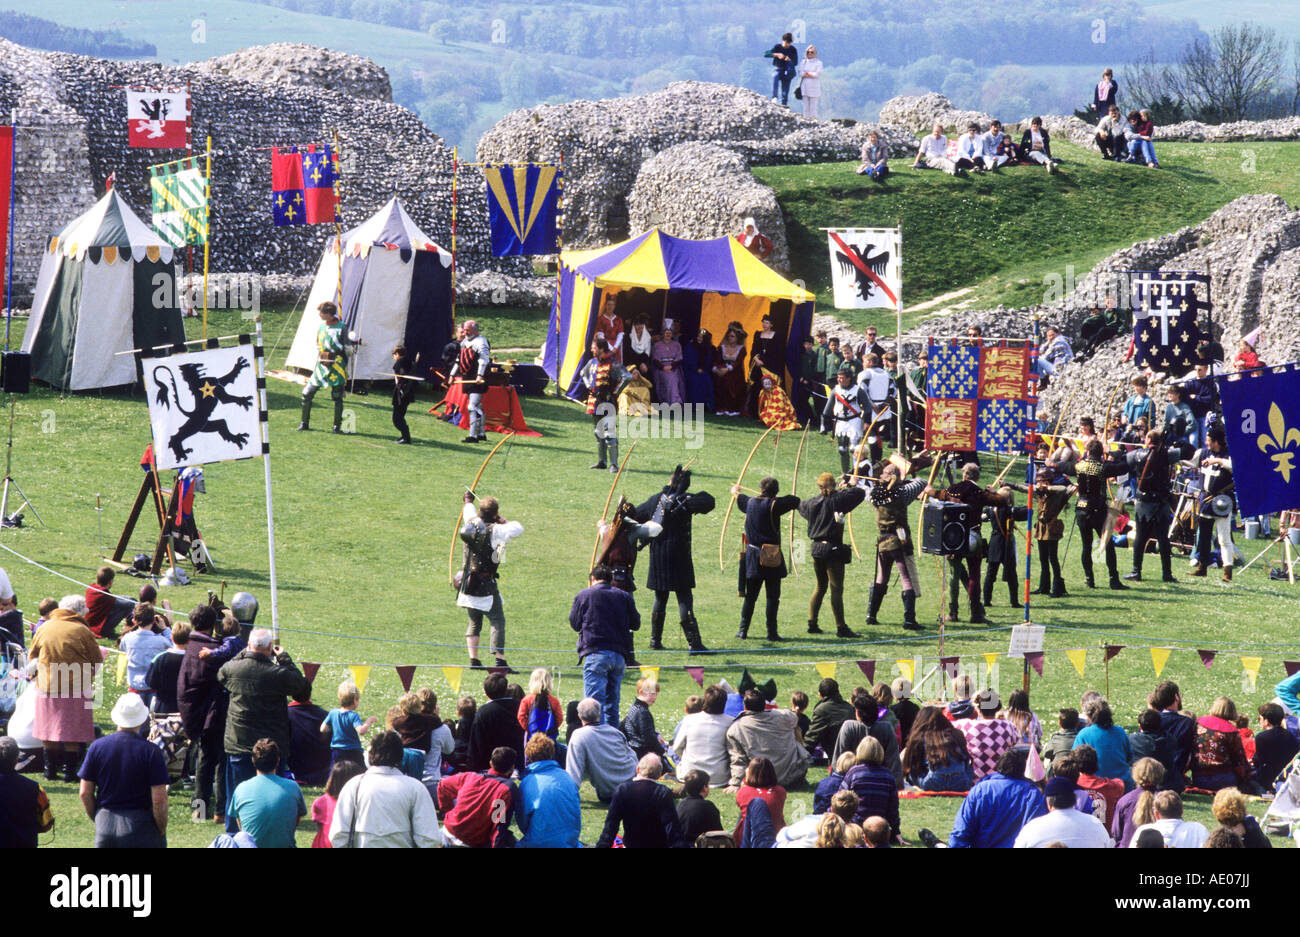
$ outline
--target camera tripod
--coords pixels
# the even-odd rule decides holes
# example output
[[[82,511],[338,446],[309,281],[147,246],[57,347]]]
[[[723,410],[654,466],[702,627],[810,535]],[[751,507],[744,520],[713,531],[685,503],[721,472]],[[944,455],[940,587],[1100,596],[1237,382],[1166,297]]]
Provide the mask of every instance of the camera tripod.
[[[16,405],[15,395],[9,394],[10,416],[8,423],[8,435],[6,451],[6,463],[2,489],[0,489],[0,528],[12,528],[21,526],[22,514],[17,510],[11,517],[7,510],[11,489],[22,498],[22,507],[29,508],[43,527],[47,527],[35,506],[25,494],[11,473],[13,442],[13,433]]]

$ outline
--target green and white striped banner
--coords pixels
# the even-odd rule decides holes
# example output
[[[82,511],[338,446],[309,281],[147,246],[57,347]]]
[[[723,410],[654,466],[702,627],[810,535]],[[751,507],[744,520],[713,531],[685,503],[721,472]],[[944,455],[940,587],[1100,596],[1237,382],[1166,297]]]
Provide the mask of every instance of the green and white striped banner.
[[[207,241],[209,218],[209,197],[207,181],[199,168],[196,157],[151,166],[152,224],[161,237],[174,247],[203,244]]]

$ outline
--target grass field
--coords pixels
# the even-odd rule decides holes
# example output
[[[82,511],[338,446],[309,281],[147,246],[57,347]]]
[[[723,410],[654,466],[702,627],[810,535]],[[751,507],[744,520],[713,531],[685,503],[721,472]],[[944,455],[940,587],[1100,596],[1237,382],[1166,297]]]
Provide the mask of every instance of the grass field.
[[[321,663],[318,700],[327,706],[349,663],[373,666],[360,711],[380,716],[401,692],[394,665],[419,664],[414,684],[433,686],[449,712],[455,695],[440,666],[465,664],[464,619],[447,584],[448,558],[462,493],[481,465],[487,447],[461,443],[463,433],[412,410],[415,446],[394,446],[386,391],[348,397],[356,434],[296,433],[298,387],[269,381],[281,640],[296,660]],[[1272,696],[1271,685],[1283,676],[1282,660],[1300,657],[1290,588],[1267,579],[1264,560],[1229,588],[1184,576],[1177,586],[1148,581],[1129,593],[1089,592],[1080,583],[1077,542],[1062,548],[1071,596],[1036,606],[1033,620],[1048,626],[1045,675],[1032,677],[1032,701],[1045,722],[1091,687],[1107,691],[1121,723],[1132,725],[1155,678],[1149,646],[1174,647],[1163,675],[1180,681],[1189,708],[1204,713],[1215,695],[1230,694],[1246,713]],[[706,666],[705,681],[725,678],[735,685],[745,667],[761,680],[775,677],[783,703],[795,688],[814,693],[819,677],[814,662],[838,661],[838,679],[847,689],[863,681],[854,660],[877,660],[877,680],[899,674],[895,660],[921,657],[922,675],[937,664],[939,571],[933,558],[922,557],[923,594],[918,615],[930,628],[918,636],[902,631],[897,589],[886,599],[879,628],[861,629],[873,548],[872,518],[863,513],[854,532],[865,556],[850,567],[846,609],[862,638],[848,642],[804,635],[811,568],[785,581],[781,621],[787,644],[734,640],[738,614],[735,553],[742,524],[732,512],[722,571],[717,550],[728,491],[758,435],[754,424],[708,418],[696,449],[688,438],[645,439],[635,448],[620,488],[634,502],[648,497],[666,481],[674,465],[694,456],[695,485],[718,496],[719,508],[695,523],[696,606],[706,643],[722,653],[690,662]],[[82,590],[62,577],[85,583],[115,540],[140,481],[138,458],[149,438],[143,396],[128,393],[61,396],[43,387],[16,401],[13,474],[50,526],[43,530],[27,510],[24,528],[0,532],[0,545],[41,563],[44,571],[0,549],[24,608],[31,613],[40,597]],[[521,671],[544,665],[556,673],[564,700],[580,696],[581,678],[566,617],[572,597],[583,585],[597,518],[611,483],[609,474],[588,471],[592,447],[588,417],[575,405],[548,397],[524,399],[528,422],[545,435],[505,445],[484,474],[478,491],[500,497],[505,517],[522,521],[526,534],[512,546],[503,573],[509,659]],[[193,607],[210,589],[251,590],[263,600],[262,624],[270,621],[262,465],[249,461],[208,466],[208,493],[197,500],[196,514],[219,568],[193,586],[163,590],[177,608]],[[1021,682],[1022,662],[1002,657],[989,675],[982,654],[1006,651],[1010,627],[1020,621],[998,588],[989,626],[949,625],[941,647],[1006,693]],[[664,690],[655,711],[660,732],[670,734],[695,683],[683,672],[684,642],[670,621],[666,652],[650,654],[639,636],[642,663],[659,667]],[[788,488],[800,435],[786,434],[757,452],[745,484],[772,473]],[[90,831],[70,786],[50,786],[59,822],[54,846],[85,845]],[[958,803],[946,800],[903,801],[904,835],[912,838],[920,825],[947,830]],[[799,470],[799,494],[810,495],[816,473],[839,465],[830,439],[811,434]],[[173,791],[172,845],[205,845],[214,831],[187,820],[187,793]],[[482,312],[485,334],[537,334],[524,313],[498,320]],[[593,800],[584,808],[584,839],[595,840],[604,813]],[[1256,689],[1243,686],[1242,655],[1264,658]],[[1108,688],[1099,647],[1109,642],[1128,646],[1110,665]],[[217,313],[209,331],[225,335],[242,327],[231,313]],[[1083,677],[1059,650],[1089,648]],[[108,710],[119,691],[110,676],[98,722],[108,727]],[[810,805],[811,789],[791,794],[791,814]],[[153,541],[142,524],[129,551],[148,550]],[[287,313],[267,313],[266,335],[276,336]],[[1201,665],[1197,647],[1222,651],[1211,670]],[[465,670],[461,692],[476,692],[480,678]],[[624,705],[632,696],[633,673],[624,686]],[[801,539],[793,552],[797,562],[807,555]],[[719,791],[725,818],[736,812]]]
[[[755,168],[758,178],[775,189],[786,219],[794,277],[804,280],[823,308],[831,305],[825,226],[903,226],[904,307],[910,307],[960,287],[974,287],[962,300],[975,308],[1043,303],[1048,277],[1066,278],[1068,264],[1078,279],[1113,250],[1196,223],[1241,194],[1278,193],[1292,205],[1300,203],[1300,143],[1157,144],[1161,168],[1103,162],[1095,153],[1054,139],[1052,152],[1064,160],[1055,176],[1037,167],[1013,167],[994,174],[953,178],[936,171],[911,170],[905,158],[892,162],[893,173],[882,186],[854,174],[852,162]],[[892,311],[839,311],[851,325],[875,324],[887,335],[895,330]],[[904,314],[904,327],[916,324],[923,313]]]

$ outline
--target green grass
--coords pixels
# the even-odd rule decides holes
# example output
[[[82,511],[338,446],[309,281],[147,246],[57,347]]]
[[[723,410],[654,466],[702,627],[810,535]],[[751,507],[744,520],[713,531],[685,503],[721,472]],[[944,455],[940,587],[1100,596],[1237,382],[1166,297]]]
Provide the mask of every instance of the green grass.
[[[1043,302],[1051,276],[1064,281],[1071,266],[1076,279],[1113,251],[1199,221],[1240,194],[1276,192],[1293,205],[1300,202],[1300,143],[1157,144],[1162,169],[1100,161],[1096,154],[1057,140],[1053,150],[1064,160],[1056,176],[1036,167],[1013,167],[994,174],[954,178],[933,170],[911,170],[907,159],[893,162],[894,171],[883,186],[853,173],[853,163],[763,167],[754,170],[759,179],[774,188],[785,215],[792,259],[792,276],[805,280],[823,307],[831,304],[828,254],[823,226],[903,226],[904,302],[908,308],[950,291],[973,286],[974,292],[961,298],[979,308],[1001,303],[1014,306]],[[851,325],[875,324],[888,335],[895,328],[892,312],[839,311]],[[915,325],[925,313],[904,313],[904,327]]]
[[[360,711],[380,716],[401,692],[394,665],[419,664],[414,684],[433,686],[449,712],[454,694],[439,666],[464,664],[464,619],[447,584],[448,555],[463,490],[481,466],[487,447],[460,443],[461,432],[421,415],[432,402],[426,395],[411,412],[416,445],[395,447],[386,392],[348,397],[356,434],[296,433],[298,387],[272,379],[269,383],[281,641],[297,661],[320,662],[319,700],[327,706],[349,663],[374,665]],[[1181,682],[1188,707],[1203,714],[1217,694],[1231,695],[1245,713],[1270,698],[1284,660],[1300,656],[1293,630],[1294,594],[1285,583],[1270,582],[1263,560],[1226,590],[1212,580],[1184,580],[1175,586],[1148,581],[1129,593],[1087,592],[1080,583],[1077,535],[1063,551],[1071,597],[1036,605],[1035,620],[1048,626],[1047,648],[1090,648],[1084,678],[1058,653],[1049,653],[1043,678],[1032,676],[1032,703],[1044,720],[1091,688],[1107,691],[1099,645],[1111,642],[1130,646],[1111,662],[1108,691],[1120,722],[1132,725],[1155,679],[1148,645],[1176,646],[1163,674]],[[29,614],[41,596],[81,591],[59,575],[86,582],[115,540],[141,480],[137,457],[149,439],[143,397],[133,393],[61,395],[43,387],[17,400],[12,472],[51,527],[43,529],[28,510],[24,528],[0,532],[0,544],[41,562],[49,573],[0,550],[0,558]],[[545,435],[505,445],[484,474],[478,490],[501,497],[505,517],[521,520],[527,532],[512,546],[503,573],[510,661],[522,671],[542,665],[555,671],[565,701],[581,694],[581,677],[566,616],[572,597],[584,582],[596,522],[611,476],[586,470],[592,456],[589,420],[580,407],[548,397],[523,400],[528,422]],[[693,457],[696,486],[718,496],[719,508],[695,524],[696,605],[706,643],[724,652],[702,660],[708,680],[738,681],[743,669],[777,682],[783,702],[795,688],[813,692],[819,678],[813,662],[838,660],[840,682],[849,688],[862,681],[853,659],[876,659],[878,680],[896,675],[895,659],[922,655],[924,673],[934,666],[941,644],[934,625],[917,639],[903,631],[896,587],[884,604],[882,624],[852,644],[803,634],[812,577],[806,563],[785,583],[781,622],[788,644],[736,641],[735,551],[742,520],[733,512],[727,532],[725,572],[718,568],[718,544],[729,488],[758,435],[754,423],[709,419],[698,449],[681,439],[644,439],[633,454],[619,489],[638,502],[663,485],[675,464]],[[177,608],[193,607],[212,589],[252,591],[263,600],[262,624],[270,621],[262,465],[248,461],[211,465],[195,510],[219,569],[192,586],[162,590]],[[682,671],[684,642],[670,622],[667,653],[644,652],[647,636],[637,638],[643,662],[660,666],[664,690],[655,711],[660,731],[669,735],[696,684]],[[999,588],[991,613],[995,628],[950,625],[941,652],[983,665],[982,653],[1007,650],[1008,628],[1019,621]],[[865,556],[850,567],[846,603],[851,625],[861,626],[872,557],[871,517],[863,513],[854,531]],[[800,438],[787,433],[774,448],[771,437],[752,461],[746,484],[773,473],[788,487]],[[90,835],[70,786],[50,785],[60,823],[54,846],[86,844]],[[807,496],[817,473],[839,464],[830,439],[811,434],[799,469],[799,494]],[[904,835],[913,836],[918,825],[947,830],[957,803],[904,801]],[[204,845],[214,831],[188,822],[185,793],[173,792],[173,845]],[[921,621],[936,622],[939,573],[934,559],[922,556]],[[1257,689],[1242,689],[1241,654],[1265,657]],[[1020,661],[1004,659],[993,679],[1005,694],[1021,681]],[[604,811],[584,801],[584,838],[595,840]],[[226,335],[242,327],[233,313],[215,313],[209,333]],[[1201,666],[1195,648],[1223,650],[1212,670]],[[141,524],[129,552],[151,549],[150,531]],[[286,313],[267,313],[266,334],[277,335]],[[109,678],[100,725],[119,691]],[[479,679],[465,671],[461,692],[475,692]],[[483,314],[484,332],[496,342],[496,319]],[[94,507],[97,493],[102,500],[102,533]],[[632,673],[623,692],[624,705],[632,698]],[[810,801],[812,790],[792,794],[793,801]],[[735,815],[719,791],[725,818]]]

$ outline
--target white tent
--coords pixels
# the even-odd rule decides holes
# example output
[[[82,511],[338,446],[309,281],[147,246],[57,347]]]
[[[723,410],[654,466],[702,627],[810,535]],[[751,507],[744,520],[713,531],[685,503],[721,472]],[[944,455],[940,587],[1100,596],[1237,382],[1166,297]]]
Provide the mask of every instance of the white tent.
[[[391,351],[396,344],[404,344],[413,359],[417,354],[423,368],[435,365],[443,346],[451,339],[451,254],[434,243],[418,228],[395,197],[369,219],[344,235],[341,265],[334,237],[327,243],[286,361],[286,366],[309,374],[318,360],[316,337],[320,322],[317,309],[321,302],[335,302],[348,331],[357,331],[363,345],[354,352],[350,365],[351,377],[362,380],[381,379],[392,370]]]

